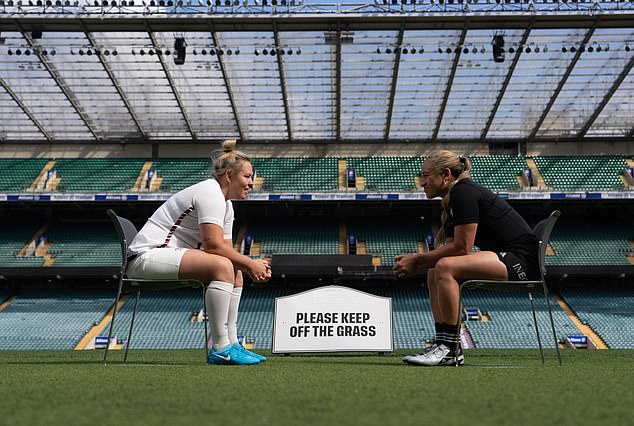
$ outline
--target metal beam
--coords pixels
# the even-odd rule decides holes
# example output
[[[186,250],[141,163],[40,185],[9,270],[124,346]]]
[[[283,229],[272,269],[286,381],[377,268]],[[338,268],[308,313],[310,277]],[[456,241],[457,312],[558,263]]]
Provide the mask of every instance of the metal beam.
[[[42,64],[47,70],[55,82],[67,99],[95,140],[102,140],[103,138],[97,135],[97,131],[92,124],[89,117],[84,112],[79,104],[79,103],[71,91],[62,80],[55,67],[47,58],[40,53],[40,50],[38,45],[34,43],[30,35],[26,32],[22,31],[23,36],[31,48]]]
[[[488,133],[499,108],[514,72],[517,65],[523,52],[523,48],[521,49],[518,48],[508,71],[497,98],[486,124],[481,133],[480,138],[484,139]],[[520,47],[524,46],[531,32],[531,27],[529,26],[524,32],[520,43]]]
[[[583,52],[582,48],[577,50],[567,69],[554,92],[536,124],[530,134],[528,138],[530,142],[534,141],[537,133],[555,102],[560,92],[561,92],[578,61]],[[595,23],[587,32],[581,44],[584,47],[590,40],[599,22],[599,18],[597,18]]]
[[[224,63],[222,59],[222,55],[220,55],[216,51],[216,56],[220,69],[227,92],[229,99],[236,126],[239,136],[240,141],[244,141],[244,137],[240,123],[238,114],[232,89],[229,83],[229,81]],[[214,45],[217,51],[219,47],[215,29],[213,23],[209,22],[208,25],[208,30],[211,34]]]
[[[357,145],[361,142],[365,144],[391,144],[395,145],[404,144],[412,145],[437,143],[450,144],[471,144],[475,146],[482,146],[492,143],[501,143],[499,138],[484,139],[474,138],[470,139],[464,138],[441,138],[434,141],[430,138],[410,139],[393,139],[389,140],[379,139],[343,139],[339,140],[329,139],[296,139],[292,140],[286,139],[252,139],[242,140],[241,144],[261,145],[272,146],[278,144],[288,147],[289,143],[304,145]],[[102,140],[100,146],[111,145],[115,146],[128,145],[157,145],[161,146],[193,144],[200,145],[207,144],[216,146],[219,139],[201,139],[195,140],[189,139],[119,138],[110,140]],[[620,137],[611,136],[607,137],[586,137],[579,139],[573,136],[569,137],[549,137],[537,138],[533,141],[546,144],[553,143],[575,144],[596,143],[631,143],[634,136],[634,130],[629,135]],[[14,145],[18,146],[31,145],[50,145],[50,141],[42,140],[4,140],[1,146],[6,147]],[[94,140],[72,140],[64,141],[64,144],[73,145],[83,145],[94,144]],[[529,141],[525,138],[508,140],[513,143],[525,143]]]
[[[288,103],[288,99],[285,80],[284,66],[284,62],[281,56],[278,51],[277,56],[278,69],[279,73],[279,78],[283,101],[284,107],[285,119],[287,130],[288,139],[291,140],[293,139],[292,130],[290,119],[290,111]],[[275,47],[278,49],[284,49],[280,46],[279,35],[276,24],[273,24]]]
[[[363,13],[357,14],[346,13],[312,14],[281,14],[259,15],[221,14],[206,15],[198,13],[185,17],[180,14],[151,16],[152,28],[154,32],[181,32],[185,31],[206,32],[211,22],[216,31],[241,32],[239,31],[260,32],[272,31],[272,23],[277,22],[279,32],[290,31],[327,31],[339,22],[353,31],[372,30],[398,30],[404,21],[407,29],[424,30],[462,30],[468,20],[467,29],[483,29],[496,30],[525,29],[534,20],[533,29],[556,29],[589,28],[595,24],[597,14],[590,14],[586,11],[576,13],[572,11],[560,12],[493,13],[476,15],[468,13],[445,13],[438,11],[428,14],[403,14],[399,12],[391,14],[380,13],[375,15]],[[135,15],[103,14],[97,16],[54,15],[8,14],[6,19],[0,14],[0,21],[3,31],[22,31],[16,25],[22,25],[25,31],[40,30],[47,32],[81,32],[80,22],[84,24],[89,32],[145,32],[148,16],[140,13]],[[601,28],[630,28],[634,19],[634,10],[601,15]],[[187,23],[186,28],[182,27],[184,18]]]
[[[438,140],[437,138],[444,114],[455,76],[462,51],[462,47],[467,33],[468,21],[465,24],[460,36],[456,49],[456,51],[451,70],[445,90],[443,98],[437,118],[436,123],[432,137],[432,141]]]
[[[37,119],[34,115],[28,108],[6,83],[0,75],[0,86],[2,86],[12,99],[29,118],[38,129],[45,137],[49,142],[53,140],[49,133],[48,133],[44,127]]]
[[[634,56],[632,56],[622,72],[620,74],[613,84],[591,116],[577,134],[576,137],[583,137],[587,132],[601,113],[610,100],[614,94],[618,89],[624,80],[628,75],[634,66]]]
[[[170,73],[165,62],[164,55],[156,55],[158,58],[165,75],[167,79],[169,85],[174,95],[176,100],[182,116],[184,120],[188,131],[192,137],[193,141],[197,139],[196,133],[194,130],[183,103],[176,86]],[[153,32],[148,25],[148,34],[152,42],[154,48],[156,49],[160,48],[159,44],[157,43],[156,38]]]
[[[102,66],[109,77],[115,89],[119,95],[124,104],[136,126],[140,134],[140,136],[144,138],[147,137],[146,133],[144,132],[139,120],[130,103],[125,95],[122,90],[115,76],[109,66],[103,55],[97,55],[97,57],[102,65]],[[91,33],[85,31],[85,34],[90,43],[93,50],[97,49],[98,45],[95,41]]]
[[[405,26],[403,22],[402,24],[397,38],[397,42],[395,58],[395,62],[393,70],[392,80],[389,99],[389,104],[387,112],[387,118],[385,130],[384,135],[384,139],[389,139],[389,135],[391,130],[391,125],[397,82],[398,78],[402,46],[403,42]]]

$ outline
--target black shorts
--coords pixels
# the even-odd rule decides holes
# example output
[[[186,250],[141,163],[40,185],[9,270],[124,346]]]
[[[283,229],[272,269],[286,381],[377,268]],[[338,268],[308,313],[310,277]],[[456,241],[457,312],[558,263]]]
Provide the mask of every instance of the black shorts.
[[[509,281],[540,280],[541,276],[537,262],[531,262],[523,256],[509,252],[497,252],[496,254],[501,262],[504,263],[507,269],[508,277]]]

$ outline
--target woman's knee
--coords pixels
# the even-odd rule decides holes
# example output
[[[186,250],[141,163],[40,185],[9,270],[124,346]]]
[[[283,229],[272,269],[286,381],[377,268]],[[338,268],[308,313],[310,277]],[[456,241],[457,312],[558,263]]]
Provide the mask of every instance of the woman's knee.
[[[235,279],[235,272],[234,267],[231,261],[227,258],[223,257],[219,257],[219,259],[215,259],[214,265],[210,265],[210,275],[209,280],[216,280],[233,283]]]
[[[181,261],[179,272],[180,278],[192,278],[207,282],[215,280],[231,283],[233,283],[235,278],[235,272],[232,262],[227,258],[220,256],[195,252],[186,254]]]
[[[438,260],[434,266],[436,279],[437,280],[448,275],[453,277],[454,275],[453,260],[445,257]]]

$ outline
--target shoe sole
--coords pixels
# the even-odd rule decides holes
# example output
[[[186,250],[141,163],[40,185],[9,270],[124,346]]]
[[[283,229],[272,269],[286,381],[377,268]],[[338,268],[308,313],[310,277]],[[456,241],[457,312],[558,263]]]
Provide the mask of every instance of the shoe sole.
[[[402,360],[409,365],[420,366],[456,366],[456,360],[454,356],[454,358],[446,359],[441,360],[438,364],[432,364],[430,365],[418,363],[412,360],[411,358],[407,360],[404,359],[408,357],[406,357]],[[459,355],[458,358],[458,366],[460,366],[464,365],[464,355]]]
[[[236,360],[227,361],[223,359],[215,358],[209,358],[208,356],[207,362],[208,364],[213,365],[256,365],[260,363],[260,361],[249,363],[243,363],[234,361]]]

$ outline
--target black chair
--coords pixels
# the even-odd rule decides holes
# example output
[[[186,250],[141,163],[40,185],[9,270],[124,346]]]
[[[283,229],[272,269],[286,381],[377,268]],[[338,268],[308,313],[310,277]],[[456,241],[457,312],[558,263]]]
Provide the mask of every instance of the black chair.
[[[562,366],[561,356],[557,339],[547,287],[545,278],[546,274],[545,261],[546,251],[552,230],[561,213],[556,210],[550,214],[548,218],[541,221],[533,228],[533,234],[539,238],[539,262],[541,279],[534,281],[513,281],[491,280],[469,280],[462,283],[460,287],[459,300],[459,310],[461,310],[462,291],[465,289],[483,289],[504,292],[512,292],[527,293],[529,299],[541,357],[542,365],[545,364],[544,356],[539,329],[534,306],[532,294],[537,291],[542,292],[545,298],[547,304],[553,336],[559,362]],[[456,355],[456,363],[458,358]]]
[[[122,294],[130,294],[136,292],[136,298],[125,349],[124,362],[127,362],[128,350],[130,345],[134,323],[138,306],[141,291],[160,291],[180,289],[189,287],[194,288],[200,287],[202,290],[202,298],[205,316],[206,318],[206,310],[205,297],[206,285],[200,281],[191,279],[183,280],[161,280],[139,279],[129,278],[126,274],[126,270],[129,254],[128,249],[128,245],[138,232],[134,224],[127,219],[119,216],[112,210],[108,208],[107,213],[111,220],[115,228],[121,245],[122,259],[118,289],[114,303],[112,319],[110,325],[107,343],[104,355],[104,363],[107,363],[107,357],[116,317],[118,303]],[[208,336],[207,321],[205,318],[204,323],[205,339],[204,341],[205,361],[207,356],[207,348]]]

